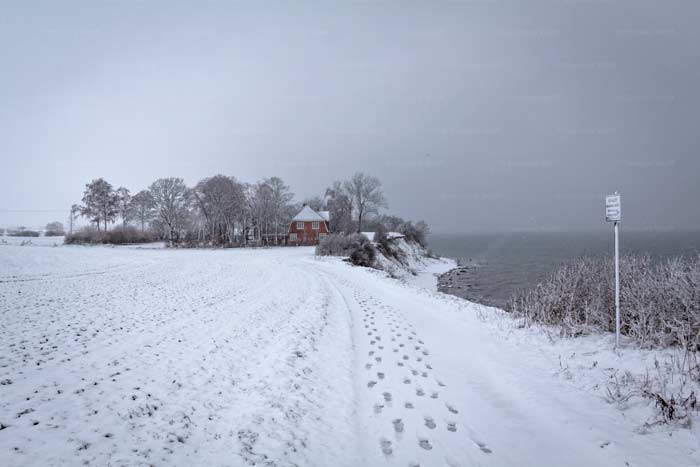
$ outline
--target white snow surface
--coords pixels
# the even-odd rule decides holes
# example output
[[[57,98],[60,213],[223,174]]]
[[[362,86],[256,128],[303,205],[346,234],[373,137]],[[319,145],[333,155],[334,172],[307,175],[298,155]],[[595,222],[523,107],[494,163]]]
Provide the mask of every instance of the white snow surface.
[[[0,244],[0,463],[4,466],[92,465],[271,466],[687,466],[700,464],[698,433],[693,429],[638,430],[643,411],[620,411],[587,385],[600,376],[584,369],[594,358],[609,365],[623,357],[610,351],[609,338],[557,341],[533,330],[516,329],[501,312],[433,291],[434,273],[451,266],[449,262],[425,261],[416,283],[391,279],[384,272],[351,266],[337,258],[315,258],[313,248],[186,250],[63,246],[54,248]],[[561,356],[573,364],[562,373]]]

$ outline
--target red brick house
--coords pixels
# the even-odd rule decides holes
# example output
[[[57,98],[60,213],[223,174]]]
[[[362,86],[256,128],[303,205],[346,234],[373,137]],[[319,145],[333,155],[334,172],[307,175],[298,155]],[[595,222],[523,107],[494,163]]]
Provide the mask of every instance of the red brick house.
[[[289,228],[287,240],[289,245],[317,245],[321,239],[325,237],[329,232],[329,214],[327,211],[317,212],[305,204],[302,209],[292,220]]]

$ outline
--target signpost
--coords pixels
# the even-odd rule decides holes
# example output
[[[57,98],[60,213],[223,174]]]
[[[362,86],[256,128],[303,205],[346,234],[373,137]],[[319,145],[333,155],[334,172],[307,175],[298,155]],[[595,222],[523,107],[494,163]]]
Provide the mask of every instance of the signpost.
[[[619,292],[619,222],[621,222],[621,198],[619,193],[617,191],[612,195],[606,196],[605,202],[605,212],[606,222],[614,222],[615,251],[614,255],[615,275],[615,302],[616,314],[615,318],[616,328],[616,342],[615,347],[619,349],[620,331],[620,315]]]

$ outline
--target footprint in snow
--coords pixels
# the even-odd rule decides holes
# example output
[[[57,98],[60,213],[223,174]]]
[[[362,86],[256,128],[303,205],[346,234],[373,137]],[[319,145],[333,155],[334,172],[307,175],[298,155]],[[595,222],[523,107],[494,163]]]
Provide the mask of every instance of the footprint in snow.
[[[422,372],[421,375],[422,377],[426,378],[428,375],[428,373],[426,372]]]
[[[399,419],[394,419],[392,423],[394,427],[394,430],[398,433],[402,433],[404,430],[404,425],[402,421],[402,419],[398,418]]]
[[[438,385],[441,387],[446,387],[446,386],[442,381],[438,380],[436,380]]]
[[[404,378],[403,381],[404,384],[410,384],[411,382],[412,381],[408,378]]]
[[[430,443],[427,439],[419,439],[419,443],[418,443],[420,447],[426,450],[430,450],[432,449],[432,445]]]
[[[375,357],[375,361],[377,362],[381,362],[382,360],[382,358],[380,357]]]
[[[419,387],[416,391],[416,395],[421,397],[425,395],[424,391],[421,389]]]
[[[397,365],[401,367],[405,366],[404,365],[404,363],[399,361],[398,363],[397,361]]]
[[[409,356],[407,355],[403,355],[403,360],[408,360],[409,358]]]
[[[485,443],[479,441],[475,441],[475,442],[482,452],[489,454],[493,453],[491,452],[493,451],[489,448],[487,446]]]
[[[385,374],[383,372],[379,372],[378,371],[377,376],[379,379],[383,379],[385,378]]]
[[[370,381],[367,383],[367,387],[369,388],[373,388],[377,383],[376,381]]]
[[[392,454],[393,450],[392,449],[392,445],[391,441],[385,439],[381,439],[383,440],[380,440],[380,446],[382,451],[384,455],[388,456]]]
[[[437,392],[432,392],[431,396],[429,396],[433,399],[437,399],[439,396]]]
[[[406,402],[405,404],[405,408],[409,409],[413,409],[414,407],[414,405],[410,402]]]
[[[372,364],[371,363],[367,363],[365,366],[366,369],[368,370],[372,368]]]
[[[460,412],[457,409],[452,406],[448,404],[446,404],[447,409],[452,413],[454,414],[458,414]]]
[[[431,417],[425,417],[425,426],[431,430],[436,428],[436,425],[434,421]]]
[[[456,422],[448,422],[447,425],[447,430],[451,432],[456,432],[457,430],[456,426]]]
[[[381,413],[381,412],[384,407],[383,405],[376,403],[373,408],[375,414],[377,414]]]
[[[383,395],[385,402],[389,403],[390,402],[392,401],[392,397],[391,393],[387,392],[384,392]]]

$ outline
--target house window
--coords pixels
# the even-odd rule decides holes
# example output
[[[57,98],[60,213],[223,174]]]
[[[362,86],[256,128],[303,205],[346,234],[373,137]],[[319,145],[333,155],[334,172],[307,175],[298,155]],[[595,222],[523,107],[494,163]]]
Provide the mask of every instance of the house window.
[[[319,240],[323,240],[326,236],[326,234],[324,233],[320,233],[319,236]]]
[[[320,226],[319,227],[319,222],[317,221],[313,222],[312,223],[312,229],[315,230],[319,230]]]
[[[296,242],[297,240],[297,234],[295,233],[291,233],[289,239],[291,240],[289,241]]]
[[[304,230],[304,222],[297,222],[296,224],[296,228],[299,230]]]

